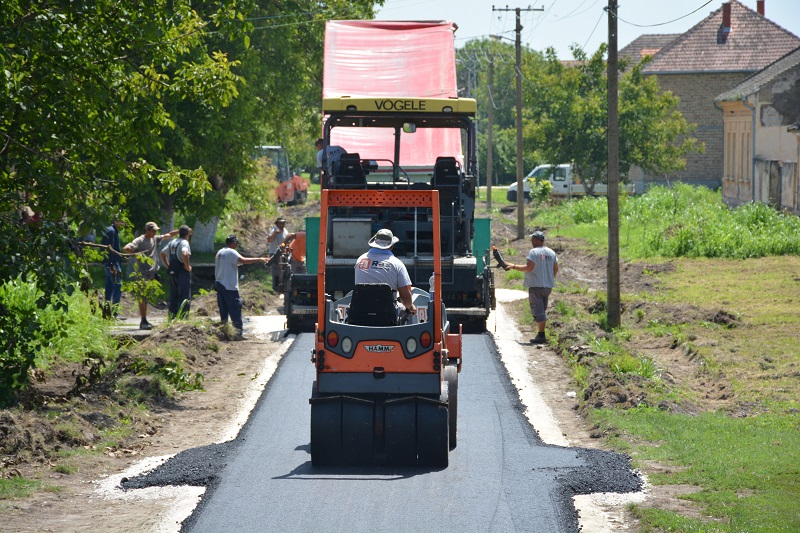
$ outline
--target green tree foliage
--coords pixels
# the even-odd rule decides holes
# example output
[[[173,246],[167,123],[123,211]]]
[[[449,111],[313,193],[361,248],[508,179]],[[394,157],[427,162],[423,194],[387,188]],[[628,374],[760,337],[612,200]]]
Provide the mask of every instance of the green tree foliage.
[[[204,168],[213,192],[203,198],[178,192],[174,197],[174,203],[147,190],[138,190],[137,203],[150,202],[151,210],[165,205],[193,215],[204,222],[223,214],[228,205],[227,193],[239,185],[243,190],[259,171],[253,160],[255,146],[265,144],[286,145],[291,153],[304,154],[306,163],[314,161],[313,139],[318,137],[321,125],[320,116],[323,42],[325,21],[332,18],[356,19],[372,17],[375,2],[334,0],[323,5],[307,0],[275,3],[248,1],[240,2],[224,17],[216,16],[210,6],[202,3],[198,10],[202,18],[212,21],[214,31],[208,34],[209,47],[223,52],[241,83],[237,84],[237,95],[224,107],[209,107],[206,102],[172,97],[164,104],[175,124],[175,128],[162,130],[158,149],[147,156],[153,161],[172,162],[183,167]]]
[[[32,2],[28,0],[7,0],[0,11],[0,78],[3,82],[0,97],[0,243],[7,252],[0,260],[0,280],[34,274],[46,295],[58,291],[58,273],[74,279],[75,236],[106,225],[117,211],[128,212],[136,229],[149,219],[156,219],[163,208],[181,208],[204,220],[222,213],[226,193],[239,179],[253,174],[252,147],[266,141],[291,145],[312,152],[311,144],[320,127],[319,114],[324,23],[325,19],[372,17],[375,1],[334,0],[323,5],[309,0],[275,3],[248,0],[219,0],[196,4],[178,0],[156,0],[144,3],[127,0]],[[23,205],[39,213],[34,224],[21,223]]]
[[[535,164],[572,162],[589,188],[607,181],[607,106],[606,45],[602,45],[591,57],[578,48],[573,48],[574,61],[562,62],[550,48],[544,54],[525,48],[521,49],[523,84],[523,132],[524,168],[531,169]],[[642,75],[645,61],[627,70],[624,60],[620,65],[619,93],[620,172],[624,177],[633,165],[651,173],[665,173],[684,168],[686,154],[703,149],[691,135],[693,128],[677,110],[678,99],[669,92],[661,93],[656,80]],[[478,99],[479,160],[486,162],[486,131],[489,106],[493,107],[493,174],[508,179],[516,174],[515,107],[515,81],[516,69],[514,45],[504,40],[481,39],[468,42],[457,53],[458,83],[460,94]],[[489,85],[489,65],[494,64],[494,79],[491,89]]]
[[[154,186],[168,194],[182,188],[199,197],[209,187],[202,168],[175,165],[172,160],[150,161],[144,156],[162,148],[160,133],[176,125],[164,103],[172,98],[196,102],[215,110],[226,105],[237,95],[237,79],[226,57],[206,47],[207,22],[191,9],[188,2],[152,1],[35,2],[8,0],[0,13],[2,132],[0,136],[0,232],[5,253],[0,260],[0,279],[34,276],[46,296],[58,290],[74,261],[74,236],[85,221],[84,230],[109,221],[113,212],[124,208],[128,193],[142,186]],[[41,220],[31,223],[20,223],[21,207],[29,206]],[[216,16],[226,16],[228,5],[221,1]]]
[[[490,39],[468,41],[457,53],[457,76],[460,96],[475,98],[478,102],[478,155],[481,172],[485,176],[488,150],[487,145],[488,111],[491,105],[493,113],[493,156],[492,173],[496,183],[510,183],[516,175],[516,65],[514,45],[505,41],[497,41]],[[542,69],[543,59],[541,54],[524,47],[521,52],[524,77],[523,83],[527,85],[537,77],[534,73]],[[524,153],[524,168],[532,168],[537,160],[535,146],[526,141]],[[529,116],[528,103],[523,99],[523,116]],[[493,78],[491,86],[489,82],[491,65],[493,65]]]
[[[25,388],[28,384],[29,378],[28,371],[34,364],[37,352],[41,346],[43,338],[48,339],[50,332],[39,331],[41,327],[42,295],[32,283],[25,283],[18,279],[0,284],[0,407],[4,407],[14,402],[16,392]]]
[[[140,229],[144,222],[176,207],[204,221],[223,212],[226,192],[240,180],[254,174],[253,147],[267,140],[313,151],[312,140],[319,130],[322,42],[325,19],[372,17],[375,0],[332,0],[324,4],[307,0],[268,3],[255,0],[215,0],[197,3],[186,0],[57,0],[47,2],[4,0],[0,15],[0,244],[0,282],[11,280],[34,284],[37,296],[34,307],[7,306],[0,308],[0,328],[15,333],[3,351],[17,354],[12,365],[0,364],[0,378],[22,383],[38,345],[34,335],[37,309],[43,309],[85,272],[79,238],[108,224],[119,213]]]
[[[606,45],[602,45],[590,58],[579,48],[573,48],[574,62],[568,65],[556,58],[554,50],[548,49],[546,69],[529,88],[528,96],[531,112],[530,119],[526,124],[526,136],[533,140],[542,156],[551,163],[573,162],[577,173],[585,180],[588,189],[607,180],[607,108]],[[670,93],[660,93],[656,80],[642,76],[643,63],[620,75],[619,86],[620,174],[625,176],[633,165],[650,172],[665,173],[685,167],[685,155],[699,149],[696,139],[689,136],[693,128],[677,110],[677,98]]]

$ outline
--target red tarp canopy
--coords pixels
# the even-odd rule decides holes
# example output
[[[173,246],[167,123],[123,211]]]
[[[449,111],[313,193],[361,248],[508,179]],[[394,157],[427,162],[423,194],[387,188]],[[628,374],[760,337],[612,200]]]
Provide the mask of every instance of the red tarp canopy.
[[[343,96],[360,97],[428,97],[445,98],[458,96],[455,61],[454,34],[457,27],[454,23],[445,21],[329,21],[326,25],[324,49],[323,98]],[[420,128],[413,134],[404,134],[401,139],[402,166],[432,165],[437,156],[455,156],[462,160],[460,132],[456,130],[437,130]],[[358,152],[362,158],[394,160],[394,138],[391,130],[368,128],[334,128],[330,144],[340,145],[349,152]]]

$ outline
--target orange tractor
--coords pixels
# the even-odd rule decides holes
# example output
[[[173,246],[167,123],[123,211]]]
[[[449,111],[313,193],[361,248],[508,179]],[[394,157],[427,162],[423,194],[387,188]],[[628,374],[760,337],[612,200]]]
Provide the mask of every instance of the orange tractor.
[[[295,173],[290,169],[287,154],[285,148],[281,146],[264,145],[257,147],[257,158],[266,158],[267,164],[275,168],[277,181],[276,192],[277,201],[279,204],[294,205],[305,204],[308,194],[309,182],[299,175]]]
[[[452,331],[442,299],[442,275],[439,190],[324,189],[321,194],[319,258],[330,256],[331,240],[347,238],[334,230],[337,220],[348,220],[347,209],[360,206],[381,209],[404,210],[415,219],[419,230],[414,238],[432,239],[431,256],[419,259],[431,262],[432,273],[429,291],[413,288],[412,297],[418,312],[418,323],[404,323],[397,315],[394,296],[388,285],[355,285],[352,291],[335,301],[326,290],[326,268],[318,268],[318,317],[312,361],[317,369],[311,397],[311,457],[313,465],[417,465],[444,467],[448,465],[449,452],[457,443],[458,374],[461,368],[462,328]]]

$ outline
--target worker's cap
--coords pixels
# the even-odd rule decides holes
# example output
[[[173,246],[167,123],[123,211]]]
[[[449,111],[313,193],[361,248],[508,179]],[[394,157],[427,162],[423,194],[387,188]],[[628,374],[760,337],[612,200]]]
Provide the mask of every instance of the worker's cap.
[[[529,235],[531,239],[536,239],[541,241],[545,241],[545,236],[543,232],[541,231],[536,231]]]
[[[145,229],[148,230],[153,230],[157,231],[161,229],[160,228],[155,222],[147,222],[145,225]]]
[[[282,217],[280,217],[275,220],[275,224],[284,223],[286,223],[286,219]]]
[[[395,237],[389,229],[381,229],[370,239],[368,243],[371,248],[388,249],[398,242],[399,238]]]
[[[232,244],[230,243],[237,244],[239,243],[237,236],[232,234],[233,235],[229,235],[226,239],[226,244]]]

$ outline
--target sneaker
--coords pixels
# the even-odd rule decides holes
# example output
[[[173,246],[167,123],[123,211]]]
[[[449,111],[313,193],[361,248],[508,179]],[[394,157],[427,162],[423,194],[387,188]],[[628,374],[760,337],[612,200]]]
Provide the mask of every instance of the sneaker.
[[[530,339],[530,343],[536,345],[546,344],[547,342],[546,338],[543,334],[532,339]]]
[[[141,330],[150,330],[152,329],[152,325],[148,322],[146,321],[142,321],[139,328]]]
[[[114,320],[119,321],[123,321],[127,320],[127,317],[119,315],[115,315],[114,318]]]

